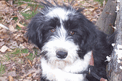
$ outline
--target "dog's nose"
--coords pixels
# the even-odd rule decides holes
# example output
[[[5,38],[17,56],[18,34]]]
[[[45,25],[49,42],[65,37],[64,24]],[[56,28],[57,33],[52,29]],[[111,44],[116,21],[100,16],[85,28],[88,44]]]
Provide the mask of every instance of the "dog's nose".
[[[56,56],[61,59],[67,58],[66,57],[68,53],[66,52],[68,51],[63,50],[60,50],[56,52]]]

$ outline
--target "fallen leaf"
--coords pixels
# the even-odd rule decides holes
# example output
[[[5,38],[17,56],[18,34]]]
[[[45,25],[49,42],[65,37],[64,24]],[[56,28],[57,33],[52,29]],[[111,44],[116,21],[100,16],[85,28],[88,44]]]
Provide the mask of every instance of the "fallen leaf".
[[[93,12],[97,10],[98,8],[99,7],[95,7],[92,11]]]
[[[32,77],[32,74],[27,75],[30,77]]]
[[[14,28],[13,25],[9,25],[9,30],[13,32],[17,31],[18,30]]]
[[[17,13],[17,16],[19,20],[23,20],[25,18],[19,13]]]
[[[11,76],[9,76],[9,81],[14,81],[13,77]]]
[[[21,56],[21,58],[26,57],[30,54],[28,53],[22,53]],[[29,64],[30,64],[30,63],[29,62]]]
[[[21,11],[24,13],[30,10],[32,8],[29,7],[23,10]]]
[[[1,47],[0,51],[4,53],[5,52],[9,49],[8,47],[4,45],[3,47],[2,45],[2,49]]]
[[[75,2],[74,6],[78,6],[80,4],[76,3]]]
[[[32,68],[32,63],[29,59],[28,61]]]
[[[29,5],[27,4],[22,4],[20,7],[24,9]]]
[[[19,47],[23,49],[26,47],[22,44],[20,44]]]
[[[19,23],[19,22],[15,24],[19,25],[18,26],[22,28],[25,27],[25,26]]]
[[[22,37],[17,37],[19,38],[15,39],[21,42],[25,42],[24,41]]]

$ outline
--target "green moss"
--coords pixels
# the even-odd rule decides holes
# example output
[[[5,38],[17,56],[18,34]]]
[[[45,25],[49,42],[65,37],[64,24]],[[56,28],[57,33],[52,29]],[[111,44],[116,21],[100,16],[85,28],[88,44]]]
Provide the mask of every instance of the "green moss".
[[[1,64],[0,65],[0,75],[4,73],[5,71],[5,66]]]
[[[21,26],[20,28],[17,24],[16,28],[17,30],[21,30]]]
[[[31,19],[34,15],[38,13],[36,9],[40,8],[44,8],[42,7],[44,6],[38,5],[32,0],[18,0],[16,3],[19,5],[26,4],[23,2],[27,2],[29,8],[30,6],[31,8],[32,9],[26,12],[21,12],[21,13],[24,17],[26,20]],[[35,4],[32,4],[33,3]]]
[[[37,12],[31,11],[30,13],[26,12],[27,13],[21,13],[24,17],[24,18],[28,20],[29,19],[31,19],[36,13],[37,15]]]
[[[99,2],[102,6],[103,4],[103,2],[104,0],[93,0]],[[108,2],[107,1],[107,0],[104,1]]]
[[[13,20],[16,20],[14,21],[18,20],[18,17],[13,17]]]
[[[24,53],[28,53],[28,49],[22,49],[21,52]]]
[[[16,50],[11,53],[14,54],[16,55],[21,53],[21,50],[19,49],[14,49]]]
[[[33,60],[35,56],[34,57],[32,53],[30,53],[27,57],[28,59],[32,61]]]
[[[8,55],[10,54],[6,54],[5,56],[7,61],[8,61],[12,58]]]
[[[16,49],[15,51],[11,53],[12,54],[10,55],[14,57],[18,55],[19,56],[23,53],[28,54],[29,53],[29,54],[28,56],[24,57],[25,58],[26,58],[32,61],[35,56],[36,54],[37,56],[37,52],[35,50],[35,55],[32,54],[34,53],[30,53],[29,52],[29,50],[27,49]]]
[[[28,49],[15,49],[15,51],[11,53],[14,54],[19,54],[24,53],[28,53]]]

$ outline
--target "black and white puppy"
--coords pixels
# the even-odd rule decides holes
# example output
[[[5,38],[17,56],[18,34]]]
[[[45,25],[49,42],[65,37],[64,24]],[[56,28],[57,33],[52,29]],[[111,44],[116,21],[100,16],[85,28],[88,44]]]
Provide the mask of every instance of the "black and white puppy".
[[[77,10],[69,6],[64,5],[62,6],[57,5],[55,6],[50,3],[46,1],[48,3],[42,3],[46,6],[33,18],[28,26],[27,34],[28,40],[35,44],[41,50],[42,54],[41,65],[42,73],[41,77],[41,81],[99,81],[91,75],[88,75],[84,73],[78,74],[87,70],[88,70],[88,68],[91,57],[92,52],[93,52],[94,62],[94,66],[91,70],[91,72],[93,72],[99,76],[104,78],[108,78],[106,76],[106,68],[107,62],[104,60],[106,60],[106,56],[108,56],[111,54],[112,50],[111,42],[109,42],[111,38],[102,32],[96,29],[93,23],[88,20],[81,12],[80,10]]]

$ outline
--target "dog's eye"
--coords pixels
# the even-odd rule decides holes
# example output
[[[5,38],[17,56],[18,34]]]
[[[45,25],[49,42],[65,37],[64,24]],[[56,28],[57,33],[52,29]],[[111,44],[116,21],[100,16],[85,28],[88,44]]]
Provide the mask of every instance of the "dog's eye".
[[[76,32],[70,31],[70,35],[74,35],[75,33]]]
[[[51,29],[51,32],[55,32],[56,30],[55,29]]]

